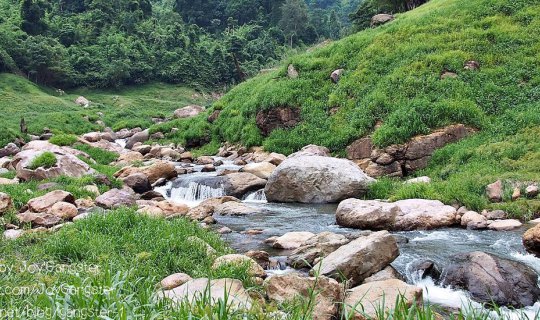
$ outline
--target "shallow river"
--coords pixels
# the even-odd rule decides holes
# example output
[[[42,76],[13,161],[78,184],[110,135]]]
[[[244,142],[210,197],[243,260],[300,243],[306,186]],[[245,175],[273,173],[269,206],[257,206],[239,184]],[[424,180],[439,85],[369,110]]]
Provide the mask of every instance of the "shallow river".
[[[480,308],[480,305],[470,301],[466,292],[453,290],[435,285],[431,279],[419,279],[409,272],[410,264],[417,260],[430,259],[442,267],[451,263],[449,259],[453,254],[475,251],[484,251],[525,263],[540,273],[540,259],[526,253],[521,243],[521,237],[525,229],[505,232],[487,231],[474,231],[457,228],[449,228],[429,231],[395,232],[409,241],[400,241],[400,256],[391,264],[406,278],[407,282],[424,288],[424,299],[430,303],[453,308]],[[248,205],[263,209],[262,213],[245,216],[215,216],[219,226],[227,226],[234,232],[222,236],[235,250],[241,253],[250,250],[264,250],[275,256],[285,256],[290,252],[273,249],[263,241],[272,236],[279,236],[292,231],[309,231],[315,233],[326,231],[337,233],[354,233],[360,230],[339,227],[335,222],[335,212],[337,205],[285,204],[267,203],[264,198],[264,193],[262,190],[249,196],[243,201]],[[217,180],[213,180],[217,173],[195,173],[181,176],[174,182],[157,189],[171,200],[193,206],[206,198],[225,195]],[[540,311],[540,301],[535,306],[520,310],[505,311],[507,318],[522,318],[522,312],[530,319],[534,319],[535,313]],[[256,235],[245,235],[240,232],[251,229],[262,229],[263,233]],[[222,168],[235,168],[229,162]],[[194,170],[199,171],[201,166],[195,166]],[[199,184],[204,180],[204,185]]]

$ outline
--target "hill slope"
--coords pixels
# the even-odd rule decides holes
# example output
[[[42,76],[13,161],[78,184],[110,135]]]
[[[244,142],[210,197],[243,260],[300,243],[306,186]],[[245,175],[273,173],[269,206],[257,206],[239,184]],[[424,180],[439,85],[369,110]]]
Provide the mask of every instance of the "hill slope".
[[[334,150],[341,150],[354,139],[371,133],[377,120],[384,124],[373,133],[375,141],[380,146],[402,142],[413,136],[450,123],[463,122],[484,130],[494,118],[516,110],[530,108],[540,100],[540,56],[540,1],[478,0],[434,0],[420,8],[399,16],[394,22],[379,28],[362,32],[310,53],[291,58],[289,62],[299,73],[298,79],[288,79],[285,64],[278,71],[257,77],[235,88],[214,106],[224,109],[217,124],[221,139],[249,144],[263,144],[267,149],[289,153],[309,143],[322,144]],[[258,111],[284,106],[301,109],[302,123],[291,130],[276,130],[264,138],[255,127],[255,118]],[[333,84],[329,77],[332,71],[342,68],[346,71],[339,84]],[[479,71],[464,70],[464,63],[470,59],[480,63]],[[458,77],[441,80],[440,75],[445,70],[456,72]],[[336,114],[330,115],[331,108],[339,108]]]
[[[187,121],[181,120],[151,129],[166,131],[175,126],[183,129],[166,137],[180,142],[199,137],[212,140],[211,146],[216,146],[218,141],[238,142],[248,146],[264,145],[265,149],[288,154],[308,144],[324,145],[340,155],[353,140],[371,134],[378,147],[403,142],[416,135],[453,123],[463,123],[480,129],[475,136],[441,150],[434,155],[429,168],[417,174],[427,174],[435,180],[430,186],[404,186],[398,181],[383,179],[373,188],[370,197],[379,198],[421,197],[439,199],[447,203],[457,202],[477,211],[487,207],[502,208],[517,214],[534,214],[540,211],[539,200],[489,205],[484,195],[485,186],[500,178],[506,182],[505,198],[509,198],[515,185],[523,187],[524,181],[539,182],[540,150],[539,138],[540,111],[540,0],[433,0],[419,8],[398,16],[393,22],[378,28],[364,31],[304,54],[293,57],[277,70],[256,77],[234,88],[212,107],[221,111],[219,119],[211,125],[206,121],[206,115]],[[264,137],[256,122],[257,113],[277,108],[299,110],[300,122],[290,129],[276,129]],[[330,79],[330,74],[341,67],[345,73],[336,85]],[[294,79],[287,77],[288,64],[295,66],[299,76]],[[479,68],[473,71],[463,67],[469,61],[479,62]],[[455,77],[440,77],[446,70],[455,73]]]
[[[153,84],[135,87],[127,87],[120,90],[94,90],[82,89],[60,96],[52,89],[37,86],[24,78],[10,74],[0,73],[0,112],[2,116],[2,130],[0,134],[0,145],[5,145],[19,135],[19,122],[22,116],[28,125],[29,134],[40,134],[45,126],[57,132],[81,134],[101,128],[94,122],[101,119],[109,126],[118,129],[125,127],[150,126],[152,117],[163,117],[170,116],[174,110],[187,104],[198,103],[205,104],[208,100],[201,95],[194,91],[180,86],[160,84]],[[79,95],[83,95],[94,103],[88,108],[83,108],[73,102]],[[100,111],[104,116],[99,116]]]

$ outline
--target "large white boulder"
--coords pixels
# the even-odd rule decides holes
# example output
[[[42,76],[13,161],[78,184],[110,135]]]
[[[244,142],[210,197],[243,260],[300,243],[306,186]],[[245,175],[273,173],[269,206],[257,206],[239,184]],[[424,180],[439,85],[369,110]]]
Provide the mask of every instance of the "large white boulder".
[[[340,201],[349,198],[362,196],[367,189],[370,183],[375,181],[368,176],[355,164],[349,160],[318,156],[297,156],[285,160],[276,168],[270,176],[267,184],[265,188],[265,193],[268,201],[275,202],[325,203],[331,203]]]

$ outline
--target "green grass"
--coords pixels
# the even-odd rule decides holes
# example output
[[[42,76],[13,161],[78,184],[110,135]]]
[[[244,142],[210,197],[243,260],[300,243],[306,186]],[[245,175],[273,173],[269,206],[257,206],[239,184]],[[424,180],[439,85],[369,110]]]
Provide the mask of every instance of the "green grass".
[[[61,146],[70,146],[77,142],[78,137],[76,135],[72,134],[57,134],[59,135],[55,135],[49,139],[49,142],[56,145]]]
[[[371,198],[379,198],[396,200],[414,198],[438,199],[448,204],[458,204],[479,212],[484,209],[501,209],[509,213],[510,217],[525,220],[538,217],[540,213],[540,196],[530,200],[523,197],[516,201],[511,201],[511,195],[515,186],[520,186],[522,190],[530,183],[539,181],[538,168],[540,164],[540,127],[531,127],[519,131],[514,134],[498,133],[491,131],[482,132],[473,137],[451,145],[437,151],[434,155],[430,165],[427,169],[417,172],[417,176],[427,175],[433,179],[431,184],[403,184],[402,180],[392,179],[381,179],[371,187],[367,196]],[[504,194],[503,203],[490,204],[485,194],[485,186],[500,179],[504,182]],[[537,121],[540,114],[540,108],[529,110],[530,121]],[[524,113],[519,113],[513,117],[516,122],[521,115],[521,123],[526,123]]]
[[[59,96],[53,88],[40,87],[19,76],[1,73],[0,78],[0,111],[3,116],[2,122],[4,126],[0,134],[0,146],[13,141],[15,137],[20,136],[19,125],[21,118],[25,119],[30,134],[40,134],[45,127],[49,128],[55,133],[81,134],[97,130],[101,127],[95,123],[98,119],[116,130],[125,127],[130,128],[139,126],[148,128],[152,123],[151,117],[171,117],[174,110],[189,104],[208,104],[211,98],[207,95],[180,86],[155,83],[141,86],[123,88],[115,90],[102,90],[80,89],[68,91],[66,95]],[[91,107],[85,109],[75,104],[75,100],[80,94],[92,101]]]
[[[29,169],[34,170],[41,167],[42,168],[47,169],[55,166],[57,162],[56,155],[52,152],[47,151],[34,158],[28,167]]]

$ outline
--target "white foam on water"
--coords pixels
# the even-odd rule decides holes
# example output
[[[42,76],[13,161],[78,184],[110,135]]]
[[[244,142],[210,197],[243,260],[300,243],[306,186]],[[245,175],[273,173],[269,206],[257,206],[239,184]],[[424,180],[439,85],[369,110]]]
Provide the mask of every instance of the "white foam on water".
[[[164,195],[165,198],[174,202],[188,205],[189,207],[193,207],[198,205],[203,201],[212,198],[221,197],[226,195],[224,188],[213,188],[208,186],[202,185],[196,182],[190,182],[187,187],[181,187],[171,188],[173,182],[170,182],[165,185],[160,187],[156,187],[155,191],[159,192]],[[167,191],[170,190],[170,193]]]
[[[503,307],[499,309],[500,314],[493,310],[486,309],[479,303],[472,300],[467,292],[446,287],[437,286],[432,279],[428,277],[417,281],[413,284],[423,289],[423,300],[431,305],[437,305],[454,309],[460,309],[464,315],[488,315],[492,319],[516,320],[537,319],[540,314],[540,302],[536,303],[532,306],[520,309],[511,309]]]
[[[531,254],[518,252],[517,251],[510,254],[515,259],[524,263],[532,268],[538,273],[540,273],[540,259],[535,256]]]
[[[125,148],[127,143],[127,139],[116,139],[114,142],[119,145],[123,148]]]
[[[420,233],[424,236],[419,236],[411,239],[410,241],[413,242],[431,241],[438,240],[449,240],[452,238],[450,232],[446,231],[434,231],[432,232],[422,232]]]
[[[244,198],[244,202],[259,203],[267,203],[266,194],[265,196],[264,189],[262,189],[257,191],[256,191],[247,195],[245,199]]]

